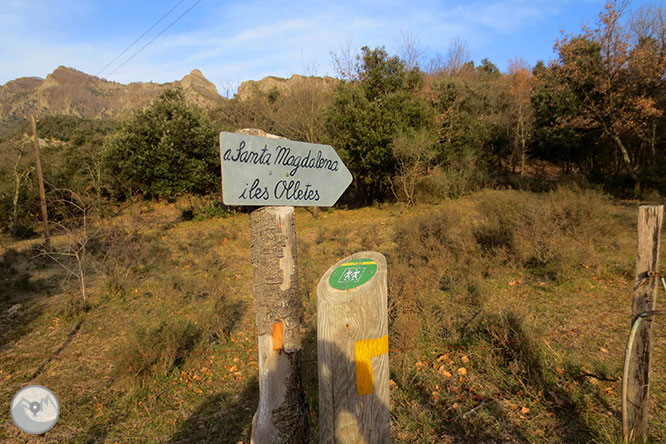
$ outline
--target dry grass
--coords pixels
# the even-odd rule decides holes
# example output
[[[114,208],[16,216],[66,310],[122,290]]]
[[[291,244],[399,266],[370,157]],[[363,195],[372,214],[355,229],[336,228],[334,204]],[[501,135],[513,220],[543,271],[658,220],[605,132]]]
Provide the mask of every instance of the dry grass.
[[[628,330],[635,243],[636,204],[617,204],[592,191],[563,189],[542,195],[513,191],[483,191],[461,200],[409,208],[391,205],[353,210],[297,211],[299,283],[304,305],[304,379],[314,425],[317,419],[316,358],[316,282],[328,267],[344,256],[367,248],[385,253],[389,262],[392,438],[394,442],[487,443],[615,443],[620,438],[619,387],[624,344]],[[92,249],[89,311],[62,309],[77,289],[70,283],[61,284],[60,271],[46,262],[36,263],[29,250],[6,248],[0,269],[4,293],[0,301],[3,330],[0,342],[0,399],[6,406],[17,389],[28,384],[42,384],[54,390],[64,406],[58,425],[39,442],[169,442],[174,443],[247,442],[258,395],[256,349],[252,304],[248,217],[244,214],[224,214],[223,218],[212,217],[217,209],[206,202],[188,202],[172,205],[139,204],[123,209],[108,229],[109,237]],[[657,322],[650,423],[654,442],[666,442],[666,381],[663,322]],[[7,415],[0,426],[0,441],[26,442]],[[63,351],[54,355],[81,319],[82,327]],[[183,222],[182,209],[188,207],[204,214]],[[19,302],[22,306],[11,318],[6,311]]]

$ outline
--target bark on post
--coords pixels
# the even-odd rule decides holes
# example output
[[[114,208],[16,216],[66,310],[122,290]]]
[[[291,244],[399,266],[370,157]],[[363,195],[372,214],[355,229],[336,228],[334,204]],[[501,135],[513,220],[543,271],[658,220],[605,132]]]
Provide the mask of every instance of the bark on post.
[[[36,167],[38,179],[41,207],[42,216],[44,227],[45,244],[48,248],[50,245],[50,238],[47,213],[45,193],[40,159],[39,142],[37,134],[36,121],[35,117],[31,115],[31,119],[33,134],[34,146],[36,161]]]
[[[638,248],[635,283],[632,310],[632,326],[626,353],[622,406],[624,439],[625,443],[645,443],[648,437],[648,404],[650,363],[652,335],[652,326],[653,316],[651,312],[655,311],[657,290],[659,285],[659,277],[657,273],[660,234],[663,217],[663,206],[641,206],[639,210],[638,225]]]
[[[298,292],[297,255],[294,219],[294,207],[259,207],[250,213],[251,256],[254,279],[253,288],[259,351],[259,382],[260,396],[258,408],[253,418],[252,443],[259,444],[288,443],[306,443],[308,439],[308,410],[302,385],[301,372],[301,347],[300,324],[302,317],[302,306]]]
[[[320,280],[317,289],[317,338],[319,385],[319,443],[345,443],[388,444],[390,439],[388,331],[387,300],[387,274],[385,257],[380,253],[366,251],[352,255],[340,261],[329,269]]]

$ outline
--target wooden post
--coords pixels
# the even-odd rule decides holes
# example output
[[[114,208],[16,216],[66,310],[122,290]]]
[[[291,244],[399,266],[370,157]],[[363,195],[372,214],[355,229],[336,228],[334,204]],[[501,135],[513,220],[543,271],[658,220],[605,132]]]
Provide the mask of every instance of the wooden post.
[[[308,441],[308,410],[301,381],[301,341],[299,329],[303,311],[298,292],[298,280],[293,206],[332,206],[352,180],[352,175],[331,146],[285,140],[269,140],[282,138],[257,129],[243,129],[236,134],[220,132],[220,159],[223,182],[223,202],[228,205],[259,206],[250,215],[251,251],[254,280],[253,287],[259,348],[259,405],[253,419],[252,442],[257,444],[274,443],[304,443]]]
[[[635,284],[632,308],[632,326],[626,352],[623,385],[622,411],[623,415],[623,430],[625,443],[645,443],[648,437],[648,404],[649,382],[653,311],[655,310],[657,290],[659,285],[659,278],[657,273],[660,235],[663,217],[663,206],[643,206],[639,207],[638,226],[638,247]]]
[[[251,256],[254,279],[253,288],[259,351],[259,385],[260,395],[258,408],[253,418],[251,443],[260,444],[287,443],[306,443],[308,439],[308,410],[302,385],[301,370],[301,347],[300,324],[302,317],[302,306],[298,291],[297,254],[293,206],[259,207],[250,213]]]
[[[31,119],[33,134],[34,146],[39,189],[41,206],[41,210],[44,227],[45,244],[48,248],[50,245],[50,238],[47,213],[45,193],[40,159],[39,142],[37,134],[36,121],[35,117],[31,115]]]
[[[386,258],[380,253],[366,251],[352,255],[338,262],[327,271],[319,282],[317,289],[317,323],[319,394],[319,433],[320,443],[389,443],[390,437],[387,292]]]

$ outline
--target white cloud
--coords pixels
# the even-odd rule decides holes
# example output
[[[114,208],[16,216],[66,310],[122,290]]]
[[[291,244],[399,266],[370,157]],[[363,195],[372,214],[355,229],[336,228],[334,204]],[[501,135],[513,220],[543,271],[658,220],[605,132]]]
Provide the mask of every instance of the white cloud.
[[[289,3],[255,0],[241,2],[202,2],[189,14],[114,74],[111,79],[123,82],[136,81],[170,81],[178,79],[197,67],[222,90],[223,82],[256,79],[269,74],[286,76],[303,71],[304,60],[318,65],[320,75],[333,73],[329,55],[351,38],[361,46],[386,45],[389,51],[395,51],[399,44],[401,31],[410,31],[419,37],[421,47],[427,55],[445,54],[452,37],[459,37],[468,42],[470,52],[493,58],[501,47],[504,37],[519,35],[560,10],[571,12],[579,4],[566,1],[489,0],[463,4],[458,2],[431,0],[416,3],[392,0],[323,1],[319,0],[297,1]],[[105,35],[107,29],[114,29],[114,22],[96,27],[87,21],[104,16],[105,8],[113,8],[111,4],[90,0],[60,0],[56,2],[44,0],[4,0],[0,15],[0,83],[22,76],[45,75],[59,65],[66,65],[94,74],[111,60],[153,22],[153,18],[131,17],[137,32]],[[170,22],[171,17],[140,42],[106,72],[110,72]],[[67,28],[84,22],[94,31],[74,39]],[[156,17],[168,7],[155,0],[151,13]],[[523,55],[520,48],[514,48],[515,55]]]

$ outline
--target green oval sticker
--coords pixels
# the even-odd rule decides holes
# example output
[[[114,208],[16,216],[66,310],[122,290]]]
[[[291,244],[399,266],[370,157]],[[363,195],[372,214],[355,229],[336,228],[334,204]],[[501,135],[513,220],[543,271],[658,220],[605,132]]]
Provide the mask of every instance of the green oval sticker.
[[[334,288],[340,290],[345,290],[357,287],[367,282],[377,274],[377,264],[374,260],[363,258],[359,258],[344,263],[334,270],[329,279],[329,284]]]

